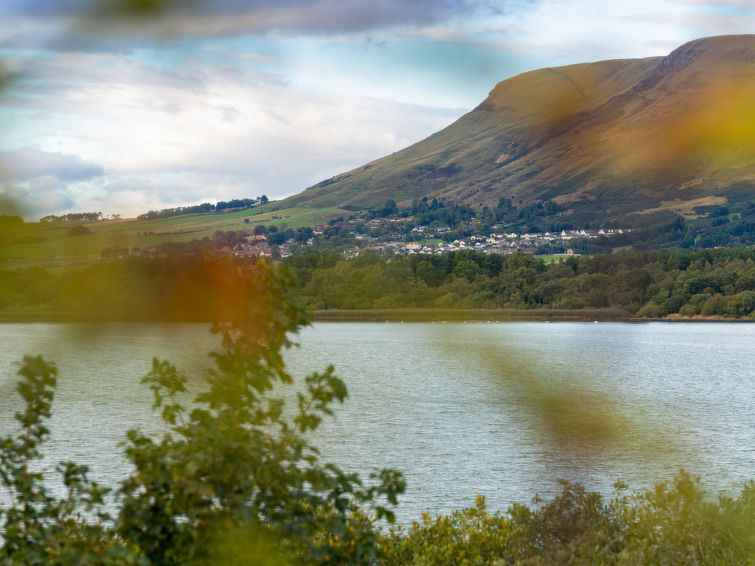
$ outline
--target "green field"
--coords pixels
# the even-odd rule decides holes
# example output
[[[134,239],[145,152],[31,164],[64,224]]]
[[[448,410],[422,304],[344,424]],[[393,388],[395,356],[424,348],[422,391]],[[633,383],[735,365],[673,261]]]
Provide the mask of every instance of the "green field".
[[[153,220],[122,219],[83,223],[92,232],[88,235],[68,236],[68,230],[79,223],[56,222],[52,223],[27,223],[9,233],[3,233],[0,248],[0,268],[11,269],[38,266],[55,270],[96,262],[105,248],[116,246],[128,248],[152,248],[162,243],[188,241],[210,237],[217,231],[238,231],[252,229],[255,225],[275,226],[279,229],[294,229],[314,225],[339,217],[348,217],[352,212],[336,208],[315,209],[304,207],[295,207],[279,210],[274,202],[261,207],[222,213],[192,214]]]

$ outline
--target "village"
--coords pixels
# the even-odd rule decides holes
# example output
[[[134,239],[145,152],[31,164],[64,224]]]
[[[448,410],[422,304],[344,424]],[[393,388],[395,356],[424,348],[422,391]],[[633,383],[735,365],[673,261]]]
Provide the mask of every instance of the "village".
[[[300,243],[292,237],[272,248],[265,236],[255,235],[253,241],[259,252],[284,258],[294,254],[301,248],[338,248],[347,259],[355,257],[364,251],[370,251],[383,255],[439,254],[467,250],[488,254],[539,253],[546,249],[565,255],[579,254],[578,247],[569,245],[577,241],[613,236],[630,232],[629,228],[602,228],[595,230],[586,229],[520,233],[505,230],[506,226],[500,225],[489,226],[491,232],[484,234],[475,219],[453,229],[448,226],[412,225],[412,218],[399,218],[353,219],[314,226],[310,237]]]
[[[437,254],[465,250],[470,250],[481,253],[494,254],[508,254],[517,252],[530,253],[535,253],[544,246],[558,244],[566,246],[571,240],[597,238],[601,236],[628,231],[623,229],[613,230],[601,230],[596,232],[587,230],[572,230],[555,233],[547,232],[518,234],[514,232],[506,233],[492,233],[487,236],[481,236],[473,235],[463,239],[446,242],[424,243],[420,241],[398,241],[378,242],[367,246],[366,249],[377,251],[389,251],[395,254],[408,255],[420,253],[425,254]],[[575,249],[565,247],[564,254],[569,255],[575,255]]]
[[[182,243],[162,243],[156,246],[130,249],[114,245],[101,251],[101,259],[134,255],[157,255],[173,252],[197,251],[197,246],[212,250],[217,254],[241,257],[265,257],[281,259],[310,251],[325,251],[339,253],[348,260],[364,252],[371,252],[383,256],[426,254],[441,254],[460,251],[470,251],[487,254],[501,254],[524,253],[568,256],[588,253],[588,241],[603,238],[611,238],[630,233],[630,228],[570,229],[520,232],[513,225],[501,224],[484,225],[474,218],[451,225],[429,224],[414,224],[414,217],[396,217],[334,219],[327,223],[319,223],[312,227],[289,228],[259,224],[243,230],[224,232],[218,230],[212,238]],[[151,231],[144,231],[143,236],[160,235]]]

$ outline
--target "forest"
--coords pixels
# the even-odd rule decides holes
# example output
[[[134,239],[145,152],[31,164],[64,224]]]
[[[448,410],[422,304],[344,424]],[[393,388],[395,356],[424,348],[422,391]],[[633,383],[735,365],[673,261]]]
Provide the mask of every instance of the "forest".
[[[524,253],[504,255],[460,251],[438,255],[415,255],[387,258],[368,252],[348,260],[338,254],[316,251],[286,258],[283,262],[296,278],[299,293],[312,310],[417,308],[470,309],[564,309],[568,310],[616,308],[635,318],[696,317],[752,318],[755,307],[755,247],[737,249],[628,251],[610,255],[564,257],[555,261]],[[255,259],[224,257],[214,251],[233,234],[226,232],[198,247],[186,244],[164,247],[159,255],[110,259],[82,269],[51,273],[41,268],[0,271],[0,312],[43,316],[122,320],[208,320],[234,290],[235,274],[227,266],[234,262],[253,265]]]
[[[314,309],[453,308],[520,309],[587,309],[619,307],[632,316],[654,318],[674,315],[688,317],[701,316],[751,317],[755,306],[755,247],[741,249],[689,250],[627,251],[611,255],[574,256],[551,262],[531,254],[489,255],[465,251],[434,255],[397,256],[387,260],[369,252],[347,261],[337,255],[317,252],[286,258],[286,263],[298,279],[301,293]]]

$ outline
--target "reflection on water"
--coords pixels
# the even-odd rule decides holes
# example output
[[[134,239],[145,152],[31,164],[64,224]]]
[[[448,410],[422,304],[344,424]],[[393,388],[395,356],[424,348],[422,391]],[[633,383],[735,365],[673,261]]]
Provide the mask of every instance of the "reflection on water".
[[[379,466],[404,470],[409,487],[399,506],[400,521],[417,518],[421,509],[439,513],[471,504],[476,493],[485,493],[492,509],[504,509],[514,501],[528,502],[537,492],[546,497],[557,492],[556,477],[581,480],[590,488],[607,492],[619,476],[638,489],[670,476],[681,466],[703,476],[705,485],[712,490],[731,489],[752,478],[755,467],[755,371],[750,362],[755,326],[746,324],[504,323],[437,324],[321,323],[305,330],[287,357],[292,372],[299,377],[332,363],[349,387],[350,397],[317,434],[324,458],[365,475]],[[138,426],[157,434],[160,420],[151,411],[151,392],[138,384],[155,355],[175,361],[190,374],[208,366],[207,352],[217,343],[204,324],[108,324],[102,325],[0,324],[0,432],[9,432],[19,401],[14,393],[14,362],[25,353],[40,353],[57,362],[60,372],[45,466],[51,469],[59,459],[71,459],[91,465],[93,479],[112,485],[128,472],[118,445],[126,429]],[[528,380],[538,380],[537,390],[576,392],[585,398],[610,400],[629,419],[617,421],[625,439],[596,444],[587,450],[564,450],[556,437],[544,436],[533,404],[526,401],[533,384],[509,378],[513,366]]]

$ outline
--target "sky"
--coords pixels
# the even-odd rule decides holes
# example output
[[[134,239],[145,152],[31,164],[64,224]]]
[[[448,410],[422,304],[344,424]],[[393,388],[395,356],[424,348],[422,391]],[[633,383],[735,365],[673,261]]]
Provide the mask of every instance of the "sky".
[[[755,33],[755,0],[280,0],[1,0],[0,5],[0,69],[5,79],[0,95],[0,215],[8,202],[23,203],[22,214],[29,219],[76,210],[133,216],[149,210],[263,195],[276,199],[295,194],[320,181],[406,147],[447,126],[482,102],[497,82],[528,70],[605,59],[663,56],[689,40],[713,35]]]

